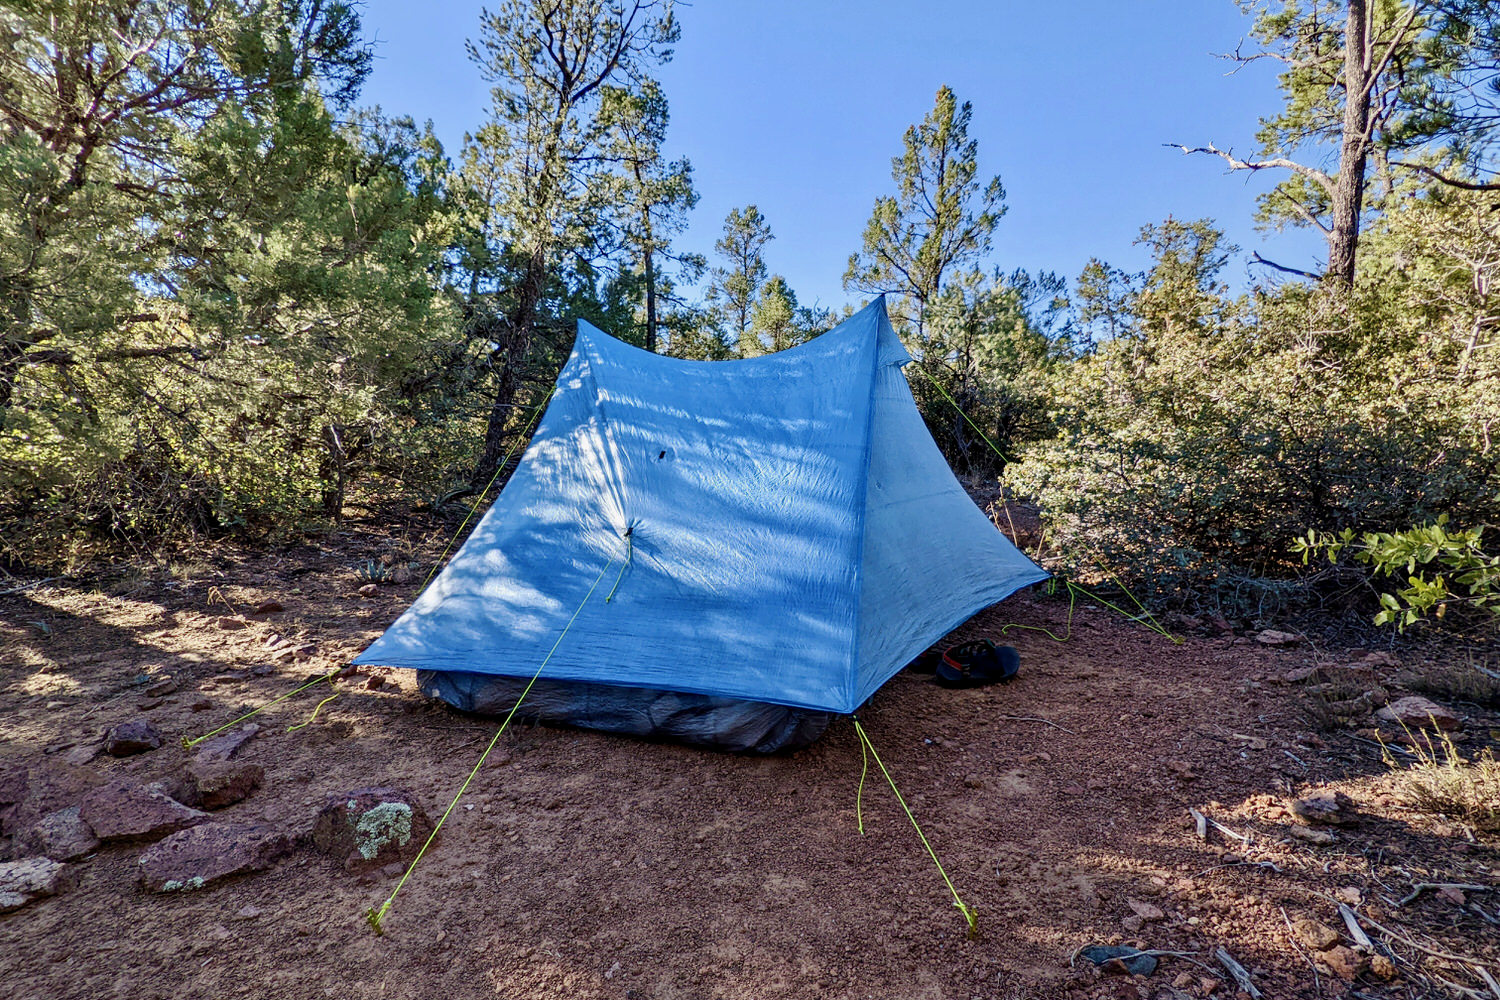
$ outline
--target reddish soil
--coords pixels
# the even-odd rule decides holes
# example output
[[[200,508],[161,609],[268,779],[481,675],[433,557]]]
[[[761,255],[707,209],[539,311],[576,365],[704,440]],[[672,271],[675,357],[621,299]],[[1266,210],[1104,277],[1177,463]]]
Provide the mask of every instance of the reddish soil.
[[[1098,607],[1079,607],[1066,643],[1032,629],[1065,630],[1067,601],[1026,592],[976,617],[944,641],[1002,634],[1023,653],[1022,676],[1008,686],[952,692],[908,671],[888,682],[860,716],[964,899],[979,910],[982,935],[973,941],[928,856],[877,773],[864,788],[864,836],[853,808],[862,758],[851,725],[839,719],[815,746],[787,758],[734,756],[580,731],[523,727],[507,733],[374,935],[362,916],[396,885],[388,875],[355,876],[305,846],[267,871],[197,892],[150,896],[134,884],[140,846],[107,847],[75,865],[71,888],[0,918],[0,993],[17,998],[299,997],[744,998],[1196,997],[1236,993],[1212,949],[1227,948],[1267,997],[1428,996],[1437,975],[1483,990],[1473,971],[1396,942],[1398,982],[1364,971],[1352,986],[1325,968],[1316,974],[1287,925],[1307,916],[1342,931],[1334,897],[1411,940],[1483,963],[1500,976],[1500,893],[1476,891],[1463,904],[1431,892],[1398,906],[1416,882],[1495,883],[1496,839],[1403,807],[1378,749],[1347,732],[1312,732],[1297,686],[1274,683],[1297,666],[1347,662],[1360,654],[1268,649],[1243,636],[1191,636],[1176,643]],[[445,537],[412,530],[406,539],[369,527],[278,553],[226,549],[97,587],[55,583],[0,597],[0,771],[29,770],[35,811],[74,803],[85,788],[119,776],[152,781],[182,766],[179,747],[71,766],[65,758],[119,722],[145,717],[173,739],[203,733],[347,660],[407,606]],[[410,672],[379,670],[379,690],[358,676],[303,729],[322,693],[297,696],[260,715],[267,730],[235,758],[264,766],[266,785],[220,817],[272,823],[302,835],[326,795],[373,784],[410,789],[436,819],[497,726],[420,699]],[[1350,795],[1360,816],[1327,847],[1294,840],[1283,800],[1326,786]],[[1122,942],[1191,955],[1165,958],[1151,977],[1104,977],[1071,955],[1087,943]],[[424,567],[409,580],[360,597],[361,569],[384,556]],[[263,644],[270,632],[317,647],[310,659],[269,662]],[[1190,806],[1252,841],[1196,836]],[[271,598],[285,607],[234,629],[225,618]],[[182,687],[163,699],[146,697],[142,678],[176,677]],[[1472,706],[1458,706],[1476,735],[1500,724]],[[1133,931],[1131,901],[1162,912]]]

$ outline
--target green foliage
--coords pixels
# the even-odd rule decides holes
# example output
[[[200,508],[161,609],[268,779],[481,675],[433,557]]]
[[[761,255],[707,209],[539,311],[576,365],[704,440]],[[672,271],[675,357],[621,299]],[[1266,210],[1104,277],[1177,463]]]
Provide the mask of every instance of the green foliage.
[[[1462,337],[1475,316],[1494,314],[1493,291],[1477,295],[1472,260],[1484,271],[1495,263],[1457,253],[1483,242],[1465,198],[1452,196],[1443,216],[1465,238],[1435,239],[1444,227],[1397,218],[1382,222],[1366,249],[1370,277],[1348,293],[1296,285],[1231,299],[1216,278],[1227,257],[1220,236],[1209,224],[1169,222],[1142,231],[1156,261],[1148,273],[1119,280],[1103,265],[1092,266],[1094,316],[1116,324],[1115,335],[1075,361],[1053,368],[1055,437],[1028,448],[1009,482],[1038,499],[1053,522],[1053,537],[1073,562],[1112,567],[1154,602],[1248,614],[1270,613],[1302,599],[1350,594],[1348,572],[1331,570],[1308,577],[1289,547],[1308,532],[1397,532],[1443,515],[1475,525],[1500,515],[1496,459],[1487,429],[1499,414],[1493,387],[1496,359]],[[1392,240],[1409,256],[1397,270],[1377,256]]]
[[[934,437],[956,469],[971,472],[999,471],[1014,458],[1022,445],[1051,435],[1049,373],[1066,356],[1068,330],[1061,321],[1067,305],[1063,280],[1048,273],[1035,278],[1023,272],[985,274],[976,269],[958,275],[939,295],[928,311],[925,351],[907,372],[912,391]]]
[[[1003,188],[997,175],[982,185],[978,172],[978,144],[968,134],[973,109],[945,86],[938,90],[932,111],[903,135],[903,154],[892,159],[891,175],[897,193],[877,199],[859,251],[851,255],[843,282],[846,289],[893,296],[891,318],[916,362],[910,378],[913,393],[936,440],[956,467],[972,472],[1003,468],[1019,444],[1047,434],[1045,370],[1055,356],[1058,319],[1067,306],[1064,282],[1050,275],[988,273],[979,266],[990,250],[992,233],[1005,211]]]
[[[767,272],[763,248],[775,238],[762,213],[752,204],[742,209],[731,209],[724,222],[721,238],[715,244],[715,252],[729,265],[712,269],[708,299],[716,308],[727,339],[741,356],[751,356],[764,352],[751,330],[754,312]]]
[[[973,111],[968,101],[960,104],[951,89],[944,85],[937,93],[932,111],[905,132],[903,155],[893,158],[891,174],[897,194],[878,198],[865,230],[861,250],[851,255],[844,278],[844,288],[871,294],[893,293],[901,297],[892,312],[894,320],[919,351],[925,346],[927,313],[956,269],[974,265],[988,253],[994,228],[1005,212],[1004,189],[997,175],[981,186],[977,167],[978,143],[967,134]]]
[[[1447,733],[1413,735],[1408,732],[1410,756],[1398,760],[1390,748],[1384,748],[1383,761],[1392,773],[1397,792],[1414,808],[1423,812],[1457,819],[1485,832],[1500,832],[1500,764],[1491,748],[1484,748],[1467,761]]]
[[[25,239],[0,241],[0,286],[7,309],[0,344],[0,499],[8,556],[66,561],[71,550],[196,530],[244,530],[339,514],[352,479],[386,470],[416,487],[458,429],[435,429],[424,372],[439,359],[446,307],[438,281],[450,233],[440,188],[444,159],[431,133],[366,114],[338,127],[322,98],[322,84],[348,98],[368,63],[356,40],[357,24],[343,5],[222,5],[169,15],[142,3],[108,30],[90,18],[58,18],[46,26],[6,21],[20,35],[89,54],[48,76],[32,64],[12,67],[18,103],[5,105],[14,127],[0,147],[0,226]],[[104,105],[131,113],[90,122],[72,87],[86,84],[110,89]],[[41,122],[80,114],[83,128],[65,140]],[[106,72],[134,59],[137,74]]]
[[[1350,528],[1337,533],[1312,531],[1293,542],[1292,550],[1306,565],[1313,555],[1325,555],[1334,566],[1346,559],[1367,567],[1378,578],[1395,578],[1395,590],[1380,593],[1381,611],[1375,616],[1375,624],[1395,624],[1402,630],[1429,615],[1443,617],[1450,604],[1464,603],[1500,614],[1500,554],[1489,554],[1483,543],[1484,526],[1459,531],[1447,527],[1449,519],[1444,513],[1431,524],[1398,532],[1365,532],[1358,535]]]
[[[465,143],[459,182],[465,228],[459,269],[467,274],[466,336],[486,348],[489,406],[482,450],[469,479],[475,489],[490,479],[517,426],[516,413],[557,370],[558,336],[581,310],[569,309],[578,297],[597,299],[610,254],[625,246],[639,259],[640,279],[620,281],[609,291],[617,307],[640,295],[647,303],[646,342],[655,347],[654,294],[658,284],[650,265],[672,227],[671,214],[692,202],[686,164],[665,165],[660,162],[660,139],[666,126],[666,106],[650,77],[651,67],[669,60],[680,31],[669,0],[636,0],[628,5],[599,0],[505,0],[496,9],[483,11],[479,41],[468,43],[469,55],[493,86],[487,120]],[[645,223],[654,210],[661,227],[655,231]],[[635,194],[622,204],[622,183]]]

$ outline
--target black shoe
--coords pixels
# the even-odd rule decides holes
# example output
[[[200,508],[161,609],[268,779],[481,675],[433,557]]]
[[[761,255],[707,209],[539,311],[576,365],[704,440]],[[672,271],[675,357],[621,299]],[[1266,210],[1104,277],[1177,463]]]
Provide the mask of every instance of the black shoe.
[[[953,647],[945,652],[936,668],[935,679],[940,685],[951,688],[965,688],[1007,681],[1017,675],[1019,668],[1019,653],[1014,647],[998,646],[988,639],[980,639]]]

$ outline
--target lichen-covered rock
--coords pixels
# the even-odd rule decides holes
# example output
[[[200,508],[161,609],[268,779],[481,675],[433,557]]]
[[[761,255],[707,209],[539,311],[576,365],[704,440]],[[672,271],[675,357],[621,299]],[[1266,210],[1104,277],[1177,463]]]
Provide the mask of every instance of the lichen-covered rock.
[[[36,824],[17,836],[17,845],[23,854],[44,856],[59,861],[70,861],[89,853],[99,846],[100,842],[87,823],[82,820],[79,806],[73,806],[44,815]]]
[[[208,814],[184,805],[158,789],[126,782],[114,782],[93,790],[82,800],[80,815],[101,841],[134,840],[154,840],[209,820]]]
[[[291,839],[282,831],[267,825],[239,825],[206,823],[171,835],[148,849],[139,860],[139,882],[146,891],[165,893],[197,890],[234,876],[263,870],[290,851]]]
[[[37,899],[55,894],[61,890],[67,866],[60,862],[44,857],[33,857],[0,864],[0,913],[11,912]]]
[[[351,872],[362,872],[412,860],[433,830],[433,825],[414,796],[402,790],[389,788],[364,788],[329,797],[315,820],[312,836],[314,847],[338,860]]]
[[[124,757],[156,749],[162,745],[162,734],[151,723],[141,720],[135,720],[113,727],[106,736],[105,751],[113,757]]]

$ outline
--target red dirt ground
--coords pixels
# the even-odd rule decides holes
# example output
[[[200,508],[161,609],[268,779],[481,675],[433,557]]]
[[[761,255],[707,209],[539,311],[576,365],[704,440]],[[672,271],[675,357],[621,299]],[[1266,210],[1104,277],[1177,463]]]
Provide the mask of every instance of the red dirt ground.
[[[383,938],[362,914],[390,893],[394,879],[352,875],[305,846],[270,870],[196,893],[147,895],[133,881],[140,847],[108,847],[75,866],[73,885],[61,894],[0,917],[0,993],[17,998],[496,997],[709,1000],[709,998],[1231,997],[1236,992],[1210,949],[1227,948],[1267,997],[1429,996],[1436,975],[1483,990],[1473,971],[1397,942],[1400,980],[1385,984],[1370,972],[1351,985],[1322,969],[1316,978],[1287,924],[1307,916],[1340,928],[1333,898],[1432,949],[1487,963],[1500,976],[1500,893],[1473,892],[1469,906],[1427,893],[1406,906],[1395,905],[1419,881],[1494,884],[1500,859],[1494,838],[1405,809],[1377,749],[1348,733],[1314,733],[1284,672],[1315,663],[1345,663],[1363,651],[1270,650],[1240,636],[1184,638],[1179,644],[1096,607],[1079,607],[1067,642],[1012,628],[1004,638],[1022,651],[1022,674],[1015,684],[950,692],[904,671],[886,685],[860,716],[966,901],[979,909],[982,935],[974,941],[890,791],[873,776],[864,793],[865,835],[855,828],[860,751],[851,726],[839,719],[815,746],[789,757],[741,757],[565,729],[522,728],[506,735],[387,916]],[[444,537],[346,528],[336,539],[278,552],[222,549],[99,587],[59,582],[0,597],[0,769],[25,767],[42,796],[32,809],[75,803],[82,790],[117,776],[145,781],[168,775],[184,754],[172,744],[139,756],[70,766],[67,752],[136,717],[152,720],[173,741],[230,719],[341,663],[379,633],[414,596]],[[318,698],[304,695],[270,709],[238,758],[264,765],[267,784],[223,819],[264,820],[303,833],[326,795],[373,784],[412,790],[435,819],[469,771],[497,723],[448,711],[416,695],[409,671],[380,671],[388,683],[368,691],[362,676],[300,731]],[[1361,812],[1358,825],[1338,830],[1332,847],[1289,838],[1285,798],[1332,786],[1351,796]],[[944,641],[1002,634],[1008,625],[1046,627],[1062,634],[1067,602],[1025,592],[983,613]],[[1102,977],[1069,956],[1094,941],[1193,953],[1166,958],[1151,978]],[[423,570],[371,597],[358,596],[366,560],[418,561]],[[311,661],[284,660],[265,676],[263,641],[270,632],[317,646]],[[1253,841],[1199,840],[1187,811],[1192,806]],[[274,597],[285,610],[226,631],[222,618]],[[139,675],[183,683],[166,699],[146,699]],[[1129,899],[1164,913],[1133,932]],[[1461,706],[1472,733],[1485,733],[1498,721]]]

